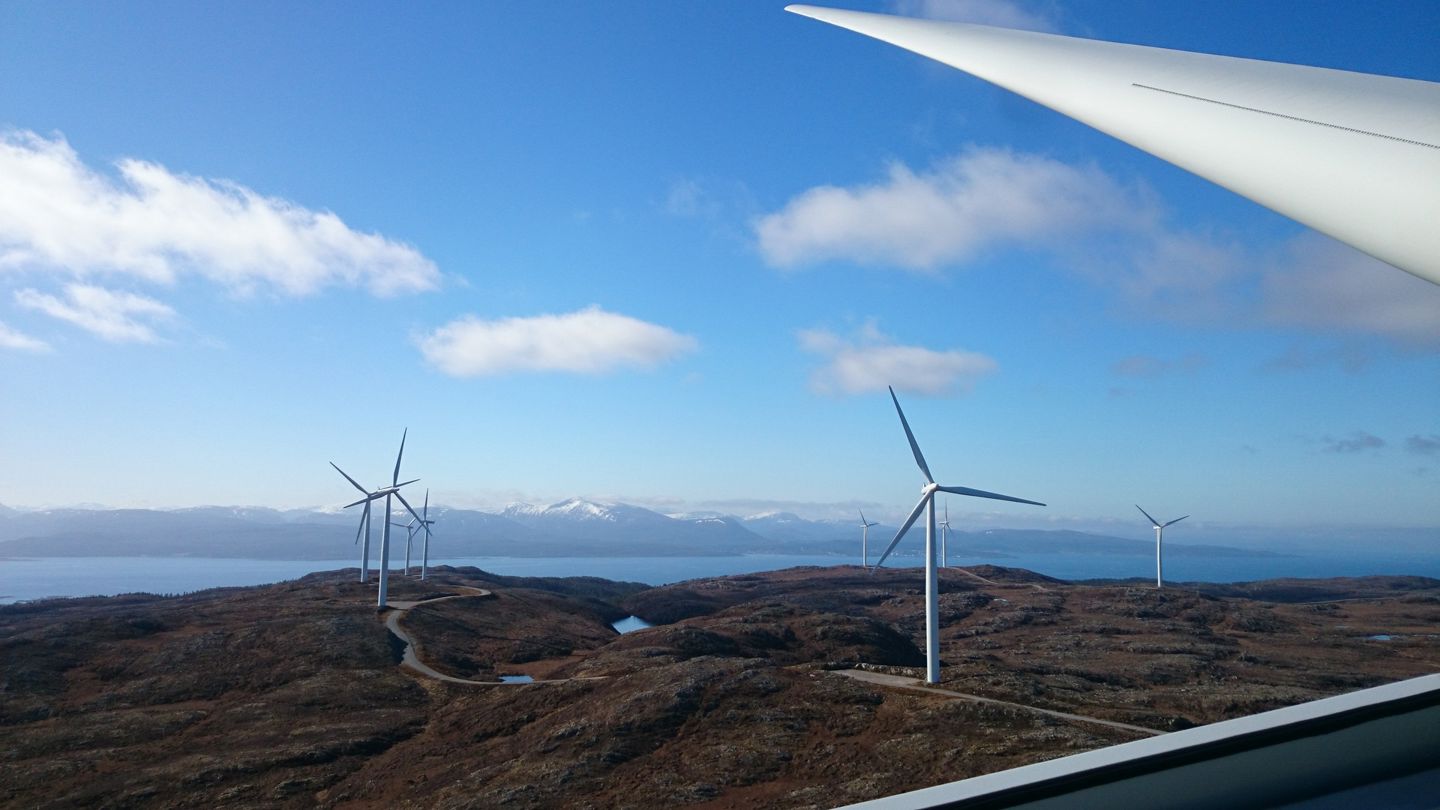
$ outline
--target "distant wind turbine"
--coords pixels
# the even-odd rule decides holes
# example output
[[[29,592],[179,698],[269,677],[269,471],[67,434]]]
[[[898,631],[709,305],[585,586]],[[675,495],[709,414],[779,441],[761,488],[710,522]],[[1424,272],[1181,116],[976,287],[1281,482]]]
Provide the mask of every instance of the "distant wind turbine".
[[[925,553],[926,581],[926,631],[927,683],[939,682],[938,571],[936,564],[935,519],[933,503],[935,492],[941,492],[1042,506],[1046,504],[1014,497],[963,487],[939,486],[934,480],[894,393],[891,387],[890,393],[914,456],[926,482],[922,489],[922,497],[876,564],[877,569],[890,554],[904,535],[920,516],[922,510],[927,512]]]
[[[419,529],[423,529],[425,536],[423,544],[422,557],[422,566],[421,581],[428,579],[428,544],[432,533],[430,527],[436,522],[428,517],[428,498],[429,492],[427,488],[419,526]]]
[[[948,533],[950,526],[948,519],[948,500],[945,505],[944,518],[939,524],[941,530],[940,563],[940,567],[948,567]]]
[[[862,534],[862,567],[868,567],[868,528],[872,526],[878,525],[878,523],[868,521],[863,514],[863,510],[858,510],[861,518]]]
[[[1162,568],[1162,538],[1164,528],[1187,518],[1188,515],[1163,523],[1156,520],[1137,504],[1136,508],[1151,522],[1156,534],[1156,586],[1158,590],[1163,587]]]
[[[411,563],[411,554],[413,538],[418,529],[417,521],[413,518],[408,522],[404,524],[392,521],[391,525],[398,528],[403,528],[407,530],[407,539],[404,570],[404,575],[408,577],[410,575]]]
[[[402,435],[402,440],[395,464],[391,485],[372,491],[368,490],[332,462],[332,466],[366,497],[346,505],[346,508],[364,503],[366,512],[365,522],[368,528],[368,514],[371,502],[384,497],[386,510],[382,535],[380,573],[377,606],[382,609],[387,606],[388,586],[388,560],[391,519],[391,497],[398,498],[410,513],[418,519],[418,515],[399,493],[399,488],[419,480],[415,479],[401,483],[398,478],[405,442],[408,432],[408,427]],[[368,549],[368,530],[367,532],[367,551]]]

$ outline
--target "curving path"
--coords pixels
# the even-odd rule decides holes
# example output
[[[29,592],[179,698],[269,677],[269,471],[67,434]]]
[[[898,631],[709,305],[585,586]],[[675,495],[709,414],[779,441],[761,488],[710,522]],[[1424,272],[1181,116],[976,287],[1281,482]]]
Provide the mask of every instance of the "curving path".
[[[419,674],[440,681],[457,684],[494,687],[557,683],[572,681],[602,680],[607,676],[591,676],[522,682],[482,681],[458,678],[438,671],[421,661],[416,653],[418,645],[402,627],[401,620],[407,611],[417,606],[462,598],[487,597],[493,594],[489,590],[460,586],[464,593],[417,601],[390,601],[388,607],[392,609],[386,618],[386,628],[405,644],[401,666],[406,667]]]
[[[1161,736],[1164,732],[1139,726],[1052,710],[924,685],[912,678],[864,670],[850,669],[835,671],[841,675],[870,684],[940,695],[946,697],[1018,709],[1041,714],[1068,721],[1094,724],[1150,736]]]

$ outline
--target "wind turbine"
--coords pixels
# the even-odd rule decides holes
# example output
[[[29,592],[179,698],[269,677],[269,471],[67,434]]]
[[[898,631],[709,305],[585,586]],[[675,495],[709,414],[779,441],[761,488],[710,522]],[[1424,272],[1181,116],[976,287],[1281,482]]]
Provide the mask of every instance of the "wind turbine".
[[[419,518],[412,508],[399,493],[399,488],[419,480],[415,479],[404,482],[397,482],[405,442],[408,432],[408,427],[402,435],[402,440],[392,476],[391,485],[370,492],[332,462],[332,466],[366,497],[346,505],[346,508],[364,503],[366,512],[362,519],[368,528],[369,522],[368,515],[371,502],[384,497],[386,511],[382,534],[380,575],[377,606],[382,609],[387,606],[388,584],[388,560],[391,519],[391,500],[392,496],[398,499],[414,517]],[[368,530],[367,532],[367,558],[368,556]]]
[[[941,531],[940,560],[940,567],[948,567],[948,533],[950,526],[948,519],[948,500],[945,505],[944,518],[939,524]]]
[[[368,499],[365,503],[357,533],[355,544],[359,544],[362,534],[363,534],[365,542],[361,552],[360,569],[360,580],[362,584],[368,582],[368,569],[370,542],[369,524],[370,514],[370,507]],[[353,480],[336,466],[335,468],[353,484]],[[330,463],[335,466],[333,462]]]
[[[879,524],[875,522],[869,522],[863,514],[863,510],[858,510],[861,518],[862,534],[862,567],[868,567],[868,528]]]
[[[1163,529],[1188,517],[1188,515],[1163,523],[1157,521],[1137,504],[1136,508],[1151,522],[1156,534],[1156,586],[1158,590],[1163,587],[1162,574],[1162,544]]]
[[[393,521],[391,525],[399,528],[403,528],[407,530],[407,540],[404,571],[405,576],[410,576],[411,560],[411,553],[413,537],[418,529],[416,521],[413,517],[408,523],[402,524]]]
[[[927,683],[939,682],[938,572],[936,562],[934,494],[939,492],[1001,500],[1041,506],[1046,504],[1014,497],[969,488],[937,485],[934,480],[894,393],[893,388],[888,388],[914,456],[926,482],[921,491],[922,497],[874,567],[879,567],[918,518],[923,510],[927,512],[925,553],[926,581],[926,631]]]
[[[426,580],[428,577],[428,543],[432,533],[430,527],[435,521],[428,518],[428,496],[429,492],[427,487],[425,500],[418,528],[425,532],[425,536],[422,553],[422,567],[421,580]]]

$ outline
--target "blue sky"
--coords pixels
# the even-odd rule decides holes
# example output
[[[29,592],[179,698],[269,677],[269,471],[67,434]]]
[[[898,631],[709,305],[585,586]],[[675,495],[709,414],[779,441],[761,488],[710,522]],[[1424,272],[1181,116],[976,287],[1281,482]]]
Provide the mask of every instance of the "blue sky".
[[[1440,289],[1384,266],[1171,166],[977,80],[888,46],[752,1],[727,3],[435,3],[419,9],[380,3],[5,3],[0,11],[0,355],[0,503],[19,505],[335,504],[350,497],[331,460],[369,484],[386,476],[402,427],[411,429],[405,467],[443,503],[487,506],[581,495],[674,510],[791,508],[814,517],[848,514],[858,504],[891,521],[907,512],[920,482],[883,385],[894,384],[938,479],[1048,502],[1047,508],[952,502],[951,510],[979,523],[1068,526],[1131,520],[1132,503],[1208,525],[1440,527]],[[1440,7],[1432,2],[1037,2],[908,0],[848,7],[1026,26],[1068,34],[1440,81]]]

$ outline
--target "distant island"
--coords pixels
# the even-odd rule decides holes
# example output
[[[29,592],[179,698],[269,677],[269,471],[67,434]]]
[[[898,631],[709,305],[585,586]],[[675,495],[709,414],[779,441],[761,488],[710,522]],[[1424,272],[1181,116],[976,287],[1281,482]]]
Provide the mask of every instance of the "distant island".
[[[440,568],[431,581],[393,577],[391,597],[413,607],[376,615],[373,590],[350,568],[269,586],[218,589],[174,597],[146,595],[38,601],[0,607],[0,786],[13,806],[503,806],[512,808],[662,806],[809,808],[859,801],[1428,673],[1440,667],[1440,581],[1413,576],[1166,587],[1064,582],[1020,569],[985,566],[942,569],[942,675],[939,693],[909,687],[919,672],[923,582],[919,571],[834,566],[705,579],[656,588],[601,579],[502,577],[474,568]],[[396,621],[432,677],[399,665],[408,645],[386,627]],[[655,626],[620,635],[611,622],[636,615]],[[503,676],[529,676],[531,684],[501,684]]]

